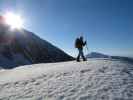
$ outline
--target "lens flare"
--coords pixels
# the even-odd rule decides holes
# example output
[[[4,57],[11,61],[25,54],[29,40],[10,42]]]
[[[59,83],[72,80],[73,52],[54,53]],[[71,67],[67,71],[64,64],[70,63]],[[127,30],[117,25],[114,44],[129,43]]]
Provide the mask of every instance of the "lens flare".
[[[23,20],[20,15],[15,14],[11,12],[8,12],[4,15],[6,24],[8,25],[13,29],[21,29],[23,25]]]

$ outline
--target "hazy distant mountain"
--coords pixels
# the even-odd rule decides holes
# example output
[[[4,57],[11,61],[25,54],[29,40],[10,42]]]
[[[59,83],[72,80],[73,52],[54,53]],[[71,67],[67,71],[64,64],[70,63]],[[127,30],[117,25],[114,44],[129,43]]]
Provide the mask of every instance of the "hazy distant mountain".
[[[130,63],[133,63],[133,58],[128,57],[116,56],[111,56],[111,59],[118,59],[122,61],[126,61]]]
[[[33,33],[28,31],[24,29],[20,30],[11,30],[8,26],[1,24],[0,25],[0,66],[2,66],[4,68],[8,68],[15,67],[20,65],[31,64],[40,63],[53,62],[66,61],[73,60],[73,58],[58,48],[54,46],[48,42],[40,38]]]
[[[96,52],[92,52],[87,55],[85,56],[88,58],[109,58],[111,56],[100,53]]]
[[[109,58],[113,60],[117,60],[126,61],[130,63],[133,63],[133,58],[127,57],[117,56],[113,56],[107,55],[100,53],[96,52],[92,52],[87,55],[85,56],[88,58]]]

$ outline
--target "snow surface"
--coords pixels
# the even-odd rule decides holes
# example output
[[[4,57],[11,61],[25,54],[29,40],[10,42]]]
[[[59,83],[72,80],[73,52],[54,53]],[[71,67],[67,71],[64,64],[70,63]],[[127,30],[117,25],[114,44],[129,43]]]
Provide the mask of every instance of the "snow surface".
[[[55,63],[41,64],[29,65],[23,66],[8,70],[3,70],[5,69],[0,70],[0,100],[133,100],[133,65],[129,63],[120,61],[119,60],[105,59],[89,59],[88,61],[84,62],[77,62],[73,61],[69,62]]]

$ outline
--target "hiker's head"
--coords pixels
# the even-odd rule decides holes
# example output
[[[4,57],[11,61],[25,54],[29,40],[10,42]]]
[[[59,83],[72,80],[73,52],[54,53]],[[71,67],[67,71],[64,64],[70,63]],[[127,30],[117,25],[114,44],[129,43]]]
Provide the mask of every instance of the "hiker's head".
[[[80,40],[83,40],[83,36],[80,36]]]

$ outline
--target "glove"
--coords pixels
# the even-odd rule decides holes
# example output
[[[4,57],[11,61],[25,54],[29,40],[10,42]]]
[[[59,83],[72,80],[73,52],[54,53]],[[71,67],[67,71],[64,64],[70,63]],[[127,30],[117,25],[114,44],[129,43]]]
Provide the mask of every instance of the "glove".
[[[85,40],[84,44],[86,45],[87,43]]]
[[[83,44],[84,47],[86,44],[86,40]]]

